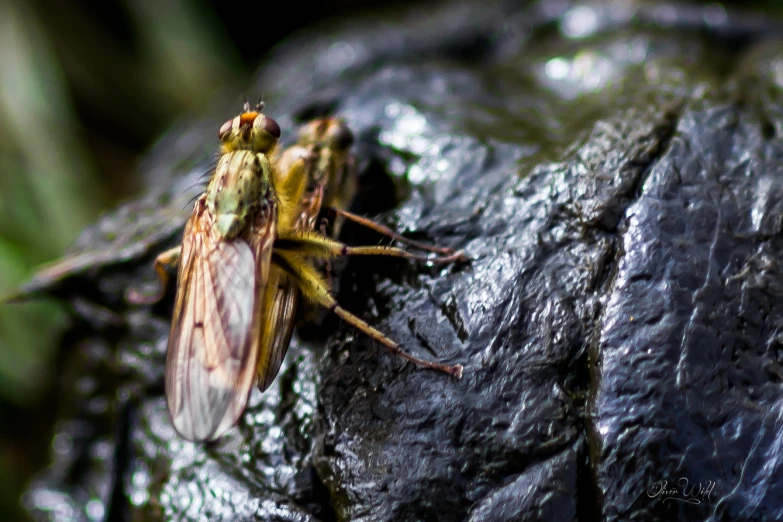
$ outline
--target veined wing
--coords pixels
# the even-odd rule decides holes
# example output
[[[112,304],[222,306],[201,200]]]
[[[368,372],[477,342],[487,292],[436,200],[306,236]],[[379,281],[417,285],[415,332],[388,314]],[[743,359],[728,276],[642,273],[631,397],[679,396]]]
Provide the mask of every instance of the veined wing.
[[[234,424],[244,409],[254,380],[260,330],[260,304],[257,298],[264,289],[269,271],[272,241],[261,239],[249,242],[241,238],[222,240],[213,233],[209,216],[200,200],[185,229],[174,314],[168,348],[166,371],[166,394],[173,425],[184,438],[195,441],[213,440],[219,437]],[[274,211],[259,229],[266,236],[274,236]]]
[[[289,346],[294,327],[296,311],[299,298],[299,289],[280,268],[272,263],[269,279],[263,294],[263,325],[257,366],[258,386],[261,391],[266,390],[274,380]]]

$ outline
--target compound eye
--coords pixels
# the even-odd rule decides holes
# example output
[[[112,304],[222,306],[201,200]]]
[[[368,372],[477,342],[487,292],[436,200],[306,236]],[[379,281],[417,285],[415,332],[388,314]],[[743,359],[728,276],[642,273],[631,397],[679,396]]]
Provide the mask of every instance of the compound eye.
[[[219,139],[223,139],[226,135],[232,128],[233,120],[227,120],[221,127],[218,134]]]
[[[353,143],[354,139],[354,135],[345,123],[339,120],[335,120],[328,130],[328,135],[329,141],[332,145],[334,147],[339,150],[347,150]]]
[[[266,116],[264,118],[263,127],[266,132],[276,139],[280,137],[281,131],[279,124],[273,119]]]
[[[324,118],[319,118],[308,123],[301,127],[298,134],[298,140],[300,144],[305,145],[313,143],[322,142],[328,138],[328,132],[331,120]]]

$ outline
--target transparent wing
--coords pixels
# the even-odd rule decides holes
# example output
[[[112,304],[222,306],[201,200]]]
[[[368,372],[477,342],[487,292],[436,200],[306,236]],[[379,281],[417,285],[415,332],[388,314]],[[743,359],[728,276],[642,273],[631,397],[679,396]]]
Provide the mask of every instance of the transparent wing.
[[[246,241],[242,239],[227,241],[216,238],[212,233],[203,210],[191,216],[184,233],[177,294],[168,348],[166,372],[166,397],[175,429],[185,438],[194,441],[215,440],[235,423],[245,407],[254,379],[260,329],[260,306],[257,298],[264,289],[269,271],[271,240]],[[273,218],[263,230],[263,235],[274,231]]]

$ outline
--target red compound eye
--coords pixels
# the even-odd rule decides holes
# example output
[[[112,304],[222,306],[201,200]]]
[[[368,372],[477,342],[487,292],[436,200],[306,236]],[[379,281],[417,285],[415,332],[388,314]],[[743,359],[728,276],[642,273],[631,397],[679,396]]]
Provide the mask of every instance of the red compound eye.
[[[340,150],[346,150],[354,143],[354,135],[344,122],[337,120],[333,120],[327,132],[327,134],[333,146]]]
[[[269,117],[265,117],[264,124],[264,130],[276,139],[280,137],[281,133],[281,130],[279,125],[276,121]]]
[[[232,126],[233,120],[227,120],[221,127],[218,134],[219,139],[223,139],[224,136],[231,130]]]

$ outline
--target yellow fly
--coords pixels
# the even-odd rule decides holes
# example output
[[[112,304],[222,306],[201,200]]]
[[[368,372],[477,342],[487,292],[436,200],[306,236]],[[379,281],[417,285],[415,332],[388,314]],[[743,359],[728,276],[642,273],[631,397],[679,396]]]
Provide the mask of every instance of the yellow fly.
[[[277,165],[278,178],[274,184],[281,189],[284,200],[278,219],[278,230],[299,232],[316,230],[317,218],[323,208],[335,214],[335,218],[345,218],[366,226],[382,234],[425,250],[449,256],[436,260],[440,263],[466,259],[463,255],[450,249],[426,245],[400,236],[384,226],[343,210],[355,196],[358,175],[350,148],[353,142],[353,134],[344,122],[337,118],[315,119],[301,129],[297,144],[285,150]],[[262,392],[274,381],[292,336],[300,295],[299,286],[273,261],[264,301],[268,318],[267,331],[263,333],[258,368],[259,388]],[[332,238],[338,236],[341,221],[335,219],[332,223]],[[396,352],[399,348],[385,336],[382,342]],[[275,246],[281,251],[285,245],[285,240],[279,240]],[[302,175],[306,184],[304,194],[300,194]],[[326,224],[321,224],[321,235],[326,235]],[[301,202],[296,206],[297,197]]]
[[[165,287],[167,265],[179,264],[178,282],[166,363],[166,397],[174,427],[185,439],[200,441],[217,439],[235,423],[245,407],[254,382],[264,391],[275,378],[290,341],[299,296],[323,306],[402,357],[418,365],[461,378],[462,366],[439,364],[419,359],[403,351],[397,343],[338,305],[314,262],[340,255],[385,255],[415,259],[426,259],[398,248],[382,246],[349,247],[313,229],[323,201],[338,207],[354,196],[348,151],[350,131],[340,121],[322,128],[335,134],[322,133],[309,142],[306,129],[299,142],[277,159],[274,153],[281,130],[276,122],[262,113],[262,104],[252,110],[247,103],[244,112],[220,127],[221,153],[215,172],[204,194],[197,200],[184,232],[181,246],[161,254],[154,263]],[[353,219],[395,237],[400,237],[382,226],[335,208],[339,215]],[[449,262],[463,257],[446,249],[432,249],[450,255],[432,260],[436,262]]]

